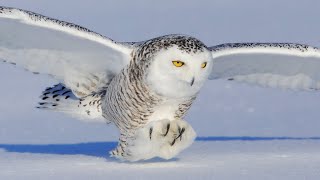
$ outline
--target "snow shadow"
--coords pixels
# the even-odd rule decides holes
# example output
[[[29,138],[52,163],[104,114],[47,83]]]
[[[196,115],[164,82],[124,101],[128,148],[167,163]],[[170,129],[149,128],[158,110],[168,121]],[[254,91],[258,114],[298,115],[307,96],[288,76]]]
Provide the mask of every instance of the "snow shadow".
[[[26,153],[47,154],[69,155],[85,155],[98,157],[102,157],[104,158],[109,157],[109,153],[108,152],[113,149],[117,146],[117,142],[87,142],[89,143],[67,144],[13,144],[0,144],[0,149],[3,149],[8,152]]]
[[[98,157],[109,158],[108,152],[117,146],[117,142],[87,142],[89,143],[67,144],[43,144],[45,145],[37,144],[0,144],[0,149],[3,149],[8,152],[26,153],[45,154],[71,155],[82,155],[93,156]],[[196,137],[196,141],[216,142],[220,141],[271,141],[275,140],[280,141],[289,141],[287,140],[297,141],[320,140],[320,137],[262,137],[240,136],[232,136],[234,137],[226,136],[210,136],[206,137]]]
[[[198,137],[197,136],[196,141],[264,141],[281,140],[297,140],[295,141],[304,140],[320,140],[320,137],[262,137],[244,136],[209,136],[207,137]]]

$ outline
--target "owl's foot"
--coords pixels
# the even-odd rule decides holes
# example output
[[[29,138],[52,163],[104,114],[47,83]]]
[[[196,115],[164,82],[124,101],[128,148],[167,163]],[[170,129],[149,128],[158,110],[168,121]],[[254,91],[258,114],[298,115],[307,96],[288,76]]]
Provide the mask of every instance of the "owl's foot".
[[[182,120],[176,120],[172,121],[166,120],[157,121],[151,122],[144,127],[140,129],[136,132],[135,136],[127,139],[125,147],[122,147],[122,152],[115,154],[111,152],[113,156],[123,159],[131,161],[146,160],[155,157],[160,157],[165,159],[169,159],[175,156],[183,150],[188,147],[192,144],[196,136],[196,134],[192,127],[186,122]],[[118,149],[119,152],[119,146],[116,150]]]

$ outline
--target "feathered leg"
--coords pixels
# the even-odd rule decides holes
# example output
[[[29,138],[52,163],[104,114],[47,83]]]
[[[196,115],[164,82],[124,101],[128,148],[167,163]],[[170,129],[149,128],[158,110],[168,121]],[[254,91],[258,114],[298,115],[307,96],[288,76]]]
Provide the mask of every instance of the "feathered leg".
[[[166,159],[172,158],[192,144],[196,136],[196,134],[192,127],[186,122],[182,120],[162,120],[151,122],[136,131],[133,136],[129,137],[121,136],[120,138],[118,147],[114,150],[110,152],[111,155],[120,159],[131,161],[145,160],[150,159],[156,157],[160,157]]]

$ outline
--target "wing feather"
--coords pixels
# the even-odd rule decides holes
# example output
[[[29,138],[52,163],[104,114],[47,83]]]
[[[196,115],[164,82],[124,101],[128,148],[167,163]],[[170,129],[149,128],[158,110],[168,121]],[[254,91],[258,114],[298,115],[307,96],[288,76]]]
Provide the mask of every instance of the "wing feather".
[[[0,6],[0,59],[23,67],[28,70],[38,73],[42,73],[51,75],[67,86],[79,97],[85,96],[106,86],[117,73],[130,62],[130,56],[133,46],[123,43],[118,43],[106,37],[81,26],[63,21],[58,20],[28,11]]]
[[[318,48],[302,44],[286,43],[229,43],[216,46],[210,47],[214,60],[213,69],[208,79],[224,79],[250,83],[264,86],[303,90],[316,90],[320,89],[320,52]]]

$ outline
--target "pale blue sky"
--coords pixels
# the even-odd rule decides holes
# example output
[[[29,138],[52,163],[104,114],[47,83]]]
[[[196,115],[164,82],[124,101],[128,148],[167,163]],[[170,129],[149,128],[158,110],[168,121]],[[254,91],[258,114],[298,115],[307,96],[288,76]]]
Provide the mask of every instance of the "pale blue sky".
[[[116,40],[127,41],[135,41],[142,40],[165,34],[176,33],[182,33],[195,36],[209,44],[239,41],[290,41],[315,44],[320,43],[319,6],[320,8],[320,1],[314,0],[297,1],[287,0],[240,0],[211,0],[189,1],[180,0],[176,1],[169,0],[157,1],[142,0],[134,1],[127,0],[111,1],[92,0],[88,1],[70,0],[66,1],[58,0],[53,1],[43,0],[2,0],[0,4],[27,9],[47,15],[81,24],[97,31]]]

